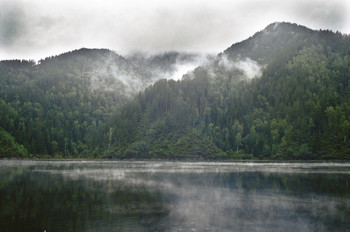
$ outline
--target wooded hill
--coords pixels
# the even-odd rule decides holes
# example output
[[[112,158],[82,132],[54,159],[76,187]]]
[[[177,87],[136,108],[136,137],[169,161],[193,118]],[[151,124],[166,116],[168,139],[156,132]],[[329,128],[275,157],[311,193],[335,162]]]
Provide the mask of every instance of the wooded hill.
[[[98,50],[82,49],[43,60],[36,64],[30,61],[0,61],[0,105],[1,131],[0,136],[1,156],[12,157],[35,156],[154,159],[350,159],[350,89],[349,85],[350,71],[350,37],[337,32],[311,30],[305,27],[288,23],[274,23],[246,40],[231,46],[206,65],[197,68],[191,73],[186,74],[181,81],[162,79],[143,90],[159,70],[165,70],[164,57],[180,56],[177,52],[155,59],[160,65],[154,68],[151,61],[138,58],[124,58],[108,50]],[[173,62],[168,58],[170,70]],[[114,77],[125,75],[123,80]],[[185,59],[194,58],[189,53]]]

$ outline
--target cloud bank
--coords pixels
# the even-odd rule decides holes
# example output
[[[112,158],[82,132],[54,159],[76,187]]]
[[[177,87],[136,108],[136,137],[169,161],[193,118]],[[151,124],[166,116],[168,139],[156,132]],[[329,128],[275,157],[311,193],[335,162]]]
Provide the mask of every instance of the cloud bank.
[[[233,43],[243,40],[274,21],[290,21],[316,29],[327,29],[338,30],[345,33],[350,33],[349,4],[347,0],[292,0],[288,1],[266,0],[256,0],[234,1],[224,0],[210,1],[196,0],[188,1],[182,0],[170,1],[151,0],[147,1],[135,0],[121,0],[117,1],[107,0],[63,0],[59,1],[49,0],[0,0],[0,59],[17,58],[38,59],[57,54],[82,47],[109,48],[119,53],[124,54],[136,51],[150,52],[154,53],[164,51],[177,51],[217,53],[222,51]]]

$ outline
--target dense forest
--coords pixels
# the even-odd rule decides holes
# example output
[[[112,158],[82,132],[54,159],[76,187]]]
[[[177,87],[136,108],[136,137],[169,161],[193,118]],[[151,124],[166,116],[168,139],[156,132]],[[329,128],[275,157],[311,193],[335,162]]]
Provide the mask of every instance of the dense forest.
[[[194,54],[167,53],[162,55],[145,58],[138,56],[124,58],[109,50],[82,49],[39,61],[16,60],[0,62],[0,145],[0,157],[33,157],[167,159],[350,159],[350,36],[328,31],[315,31],[299,25],[287,23],[274,23],[246,40],[233,45],[207,63],[184,75],[182,81],[164,79],[156,73],[172,71],[177,60],[194,60]]]

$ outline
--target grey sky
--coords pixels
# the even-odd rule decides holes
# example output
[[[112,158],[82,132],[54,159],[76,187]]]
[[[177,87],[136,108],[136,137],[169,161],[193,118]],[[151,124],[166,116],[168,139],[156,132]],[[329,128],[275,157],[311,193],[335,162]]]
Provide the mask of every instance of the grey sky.
[[[181,51],[219,53],[234,43],[247,38],[274,21],[286,21],[301,24],[314,29],[327,29],[338,30],[344,33],[350,33],[350,5],[347,0],[258,0],[217,0],[213,1],[201,0],[94,0],[0,0],[0,59],[11,59],[15,58],[38,59],[83,47],[94,48],[109,48],[123,54],[134,51],[155,52],[176,50]]]

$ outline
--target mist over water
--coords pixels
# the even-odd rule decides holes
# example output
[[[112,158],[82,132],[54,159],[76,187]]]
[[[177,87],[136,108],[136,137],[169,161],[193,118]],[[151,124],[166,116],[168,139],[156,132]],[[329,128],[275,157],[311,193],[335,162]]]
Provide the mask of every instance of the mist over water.
[[[222,163],[200,162],[140,162],[98,161],[25,161],[1,160],[0,165],[0,204],[0,226],[7,231],[86,231],[349,231],[350,223],[348,219],[350,215],[350,163],[295,163],[245,162]]]

